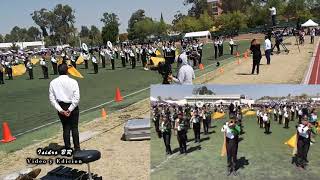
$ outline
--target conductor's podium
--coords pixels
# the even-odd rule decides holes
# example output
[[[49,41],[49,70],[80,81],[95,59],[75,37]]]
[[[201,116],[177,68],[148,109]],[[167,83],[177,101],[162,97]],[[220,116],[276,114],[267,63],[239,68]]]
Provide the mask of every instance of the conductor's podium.
[[[60,166],[51,171],[45,176],[40,179],[45,180],[88,180],[86,179],[93,180],[102,180],[102,177],[91,173],[89,163],[99,160],[101,158],[101,154],[99,151],[95,150],[82,150],[78,152],[77,152],[73,155],[73,159],[77,160],[81,160],[82,162],[87,164],[88,168],[88,172],[80,171],[79,170],[70,168],[71,167]]]

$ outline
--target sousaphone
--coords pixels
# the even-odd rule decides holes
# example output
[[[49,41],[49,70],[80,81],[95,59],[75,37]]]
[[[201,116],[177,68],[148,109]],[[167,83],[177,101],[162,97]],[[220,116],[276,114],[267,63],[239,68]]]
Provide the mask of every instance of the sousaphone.
[[[82,46],[81,46],[83,50],[88,52],[88,50],[89,50],[87,45],[84,43],[82,43]]]
[[[113,46],[111,42],[109,41],[108,40],[107,45],[111,50]]]

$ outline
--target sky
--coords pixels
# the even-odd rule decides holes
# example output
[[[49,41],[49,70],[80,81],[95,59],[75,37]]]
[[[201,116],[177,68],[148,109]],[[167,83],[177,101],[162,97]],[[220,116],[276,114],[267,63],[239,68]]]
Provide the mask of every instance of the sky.
[[[317,93],[320,93],[320,86],[310,85],[251,85],[206,85],[207,88],[211,90],[218,95],[219,94],[239,94],[244,95],[251,99],[258,99],[264,96],[274,96],[272,97],[287,96],[290,92],[291,96],[300,95],[303,93],[310,95],[317,95]],[[172,97],[174,99],[182,99],[187,96],[192,96],[192,90],[196,87],[200,86],[181,86],[177,85],[173,86],[169,86],[153,85],[151,88],[151,96],[156,98],[160,96],[164,98]]]
[[[120,33],[126,32],[128,21],[132,13],[139,9],[144,9],[146,12],[146,16],[159,20],[162,12],[165,21],[170,24],[178,10],[182,13],[186,13],[189,7],[183,5],[183,0],[1,0],[0,17],[1,26],[0,27],[0,34],[8,34],[14,26],[25,27],[36,26],[33,21],[30,14],[36,10],[40,10],[41,8],[52,9],[59,3],[70,5],[75,11],[76,21],[75,25],[79,30],[82,24],[89,26],[94,25],[100,28],[104,25],[100,22],[103,13],[106,12],[117,14],[120,20]]]

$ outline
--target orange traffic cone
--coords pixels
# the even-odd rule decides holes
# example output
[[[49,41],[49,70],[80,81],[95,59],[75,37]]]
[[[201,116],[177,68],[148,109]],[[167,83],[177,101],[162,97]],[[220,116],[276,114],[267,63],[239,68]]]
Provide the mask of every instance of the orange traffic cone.
[[[118,89],[117,87],[116,92],[115,100],[116,102],[120,102],[124,99],[123,98],[121,95],[119,87]]]
[[[6,143],[16,140],[16,138],[11,135],[11,132],[9,127],[7,123],[8,122],[4,122],[2,126],[3,128],[2,127],[3,131],[3,139],[1,141],[2,143]]]
[[[200,70],[204,70],[204,68],[203,64],[199,64],[199,68]]]
[[[219,67],[219,72],[222,73],[224,73],[224,69],[221,67],[220,69]]]
[[[106,120],[107,116],[107,114],[105,108],[102,108],[101,112],[101,116],[103,120]]]

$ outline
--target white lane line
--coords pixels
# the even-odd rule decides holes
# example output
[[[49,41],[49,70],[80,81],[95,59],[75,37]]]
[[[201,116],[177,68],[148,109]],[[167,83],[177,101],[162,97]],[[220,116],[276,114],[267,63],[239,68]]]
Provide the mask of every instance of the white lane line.
[[[319,38],[316,46],[315,47],[313,53],[315,54],[312,57],[310,62],[309,65],[308,69],[306,73],[305,77],[301,83],[301,84],[305,84],[305,85],[309,84],[313,68],[314,64],[315,64],[315,60],[320,43],[320,38]]]
[[[319,68],[319,65],[320,61],[318,58],[317,61],[317,66],[316,75],[315,84],[318,84]]]

